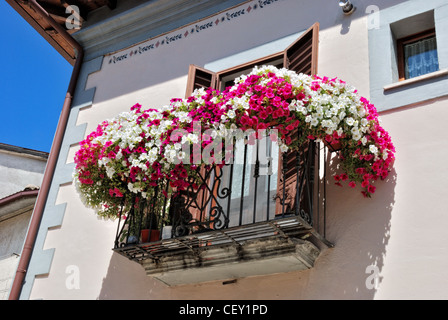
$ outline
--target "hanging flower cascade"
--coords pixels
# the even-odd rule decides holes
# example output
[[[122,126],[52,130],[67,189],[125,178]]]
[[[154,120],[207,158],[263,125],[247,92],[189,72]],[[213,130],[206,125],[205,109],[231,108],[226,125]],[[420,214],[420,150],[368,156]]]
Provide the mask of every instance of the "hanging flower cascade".
[[[199,165],[214,163],[221,165],[227,153],[225,147],[222,153],[210,153],[211,157],[198,161],[194,157],[203,150],[229,138],[244,139],[247,132],[259,132],[263,129],[276,134],[270,138],[277,141],[282,152],[297,148],[306,139],[341,145],[339,153],[341,173],[333,176],[337,185],[345,181],[353,188],[360,183],[364,197],[370,197],[375,191],[374,180],[386,178],[394,160],[395,149],[388,133],[381,127],[375,107],[367,100],[359,96],[356,89],[339,79],[305,75],[271,66],[255,67],[251,73],[235,79],[235,84],[223,91],[198,89],[188,99],[172,99],[170,105],[157,109],[144,109],[137,103],[130,110],[102,123],[80,143],[80,148],[75,157],[74,181],[84,203],[95,209],[100,216],[112,218],[117,216],[118,207],[124,203],[127,195],[134,194],[150,199],[155,188],[162,179],[169,182],[171,189],[180,190],[190,187],[192,176]],[[302,133],[300,140],[289,134],[296,129]]]

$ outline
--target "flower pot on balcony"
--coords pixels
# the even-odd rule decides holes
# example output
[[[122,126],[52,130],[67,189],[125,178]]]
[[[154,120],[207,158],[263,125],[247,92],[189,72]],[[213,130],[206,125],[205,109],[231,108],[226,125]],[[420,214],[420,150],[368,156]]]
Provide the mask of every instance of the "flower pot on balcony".
[[[164,226],[162,232],[162,239],[168,239],[172,238],[172,226],[170,225],[166,225],[168,226]]]
[[[159,240],[160,238],[160,230],[156,230],[144,229],[142,230],[141,231],[141,242],[143,243],[154,242]]]

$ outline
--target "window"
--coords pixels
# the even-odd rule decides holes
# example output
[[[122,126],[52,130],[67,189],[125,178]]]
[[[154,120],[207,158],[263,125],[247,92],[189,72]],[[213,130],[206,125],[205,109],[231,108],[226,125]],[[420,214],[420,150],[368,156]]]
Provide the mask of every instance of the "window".
[[[418,1],[407,1],[381,10],[381,23],[374,27],[368,29],[369,71],[370,101],[375,104],[379,112],[430,100],[447,95],[448,81],[448,71],[446,61],[447,51],[444,47],[447,42],[448,28],[448,19],[446,19],[447,6],[434,6],[424,1],[425,5]],[[408,52],[406,56],[407,64],[411,67],[406,75],[405,61],[403,43],[406,47]],[[417,70],[427,61],[432,68],[424,70]],[[419,41],[430,38],[426,43]],[[417,51],[411,53],[415,46]],[[437,58],[432,60],[428,57]],[[416,46],[411,45],[417,43]]]
[[[265,141],[261,140],[256,146],[244,145],[237,145],[236,157],[243,157],[242,161],[235,161],[234,165],[225,168],[220,172],[215,174],[222,176],[222,188],[232,188],[232,193],[229,201],[223,204],[223,210],[228,212],[229,226],[239,225],[273,219],[277,215],[282,215],[299,209],[310,223],[313,210],[313,194],[312,185],[314,172],[311,166],[304,164],[314,163],[315,145],[311,143],[303,148],[300,154],[301,163],[297,163],[297,152],[289,152],[283,155],[278,151],[278,146],[269,142],[264,146]],[[319,24],[316,23],[304,33],[284,51],[218,72],[213,72],[194,65],[190,65],[186,94],[187,98],[194,90],[202,87],[222,90],[227,87],[233,85],[234,79],[243,74],[249,73],[255,66],[272,65],[280,68],[285,67],[298,73],[317,74],[317,61]],[[258,171],[261,164],[247,160],[256,157],[258,150],[267,151],[270,161],[265,165],[272,174],[258,176]],[[297,130],[290,135],[295,139],[299,134]],[[308,168],[298,173],[298,165],[302,168]],[[193,216],[198,217],[198,211]],[[272,171],[274,165],[277,170]]]
[[[195,89],[202,87],[206,88],[210,87],[220,89],[233,84],[233,80],[238,76],[251,71],[254,66],[259,65],[274,65],[278,67],[285,67],[298,73],[313,74],[317,74],[318,41],[319,28],[319,24],[315,23],[285,50],[278,53],[249,62],[245,64],[217,72],[213,72],[194,65],[190,66],[186,93],[186,97],[189,97]]]
[[[438,56],[437,51],[437,45],[435,29],[431,29],[414,35],[399,39],[397,42],[398,64],[399,74],[400,81],[413,78],[439,70]]]

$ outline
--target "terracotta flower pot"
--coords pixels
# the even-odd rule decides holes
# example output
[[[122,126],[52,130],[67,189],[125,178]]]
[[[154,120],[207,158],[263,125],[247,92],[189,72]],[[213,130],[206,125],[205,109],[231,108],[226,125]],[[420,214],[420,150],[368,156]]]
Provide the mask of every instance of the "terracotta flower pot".
[[[141,242],[143,243],[154,242],[159,240],[160,238],[160,230],[156,230],[144,229],[142,230],[141,231]]]

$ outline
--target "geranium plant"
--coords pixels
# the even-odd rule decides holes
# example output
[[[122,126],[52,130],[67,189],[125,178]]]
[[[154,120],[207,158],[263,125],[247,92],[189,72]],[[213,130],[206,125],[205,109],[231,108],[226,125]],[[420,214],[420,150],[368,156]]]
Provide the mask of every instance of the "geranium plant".
[[[395,150],[389,134],[381,127],[375,107],[366,99],[359,96],[356,89],[339,79],[305,75],[271,66],[255,67],[250,74],[237,78],[234,85],[222,91],[210,89],[198,89],[188,99],[172,99],[170,105],[157,109],[145,109],[139,104],[134,105],[130,110],[102,123],[80,143],[80,148],[75,157],[76,168],[74,174],[74,180],[85,204],[95,208],[99,215],[106,217],[116,217],[118,208],[123,205],[131,206],[128,195],[137,195],[144,198],[152,198],[155,187],[164,181],[171,186],[164,191],[165,197],[196,183],[195,178],[198,166],[215,164],[222,165],[229,159],[228,141],[247,138],[248,131],[255,138],[259,138],[262,131],[269,133],[272,139],[278,141],[282,153],[299,147],[305,138],[331,144],[340,143],[340,174],[333,176],[337,185],[346,181],[351,188],[360,183],[364,196],[369,197],[375,192],[374,180],[387,177],[394,159]],[[290,132],[297,129],[302,133],[300,139],[291,136]]]

